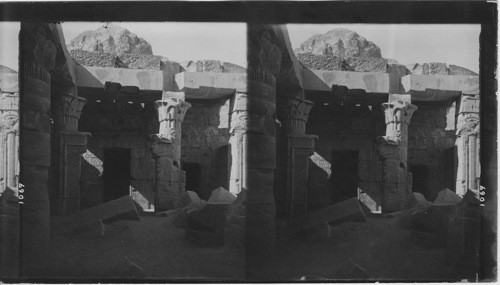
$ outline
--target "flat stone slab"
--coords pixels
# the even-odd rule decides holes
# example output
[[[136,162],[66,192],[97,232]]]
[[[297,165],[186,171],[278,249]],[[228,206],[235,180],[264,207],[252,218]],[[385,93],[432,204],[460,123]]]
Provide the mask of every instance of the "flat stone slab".
[[[205,72],[183,72],[175,75],[175,80],[180,91],[186,92],[186,99],[216,99],[228,97],[233,95],[235,91],[246,93],[247,87],[247,78],[246,73],[227,73]]]
[[[125,215],[130,218],[136,220],[140,220],[140,218],[136,208],[134,202],[129,195],[110,201],[106,203],[89,208],[67,217],[62,220],[62,223],[68,225],[72,228],[80,227],[94,224],[103,220]]]
[[[461,95],[463,92],[467,94],[474,94],[479,88],[479,76],[449,75],[419,75],[411,74],[402,77],[401,80],[402,85],[405,92],[412,95],[412,101],[447,101],[455,98]]]
[[[295,232],[306,229],[315,227],[325,223],[348,221],[366,221],[364,214],[359,201],[357,198],[354,197],[332,205],[293,219],[287,223],[288,230]]]
[[[344,87],[350,90],[361,90],[367,93],[389,94],[389,73],[373,72],[361,72],[339,71],[335,71],[304,69],[303,72],[303,79],[304,89],[318,91],[331,91],[332,86],[337,86]]]
[[[143,69],[110,68],[102,67],[83,66],[81,65],[76,67],[76,86],[83,87],[104,88],[105,83],[108,82],[118,83],[124,86],[135,86],[142,90],[163,90],[163,74],[161,70]]]

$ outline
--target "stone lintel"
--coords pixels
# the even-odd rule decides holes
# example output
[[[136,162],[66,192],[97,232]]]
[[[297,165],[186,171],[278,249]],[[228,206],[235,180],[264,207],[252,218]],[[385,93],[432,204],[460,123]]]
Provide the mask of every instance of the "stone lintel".
[[[76,68],[76,85],[80,87],[85,87],[104,88],[106,82],[120,83],[123,86],[136,86],[141,90],[163,90],[163,74],[162,70],[136,69],[117,68],[105,67],[95,67],[78,65]]]
[[[180,91],[185,91],[187,99],[213,99],[226,98],[231,96],[236,92],[247,93],[247,73],[226,73],[204,72],[183,72],[175,75],[175,81]]]
[[[480,100],[478,96],[468,96],[466,95],[461,97],[459,109],[459,114],[466,113],[479,113],[480,104]]]
[[[401,80],[404,92],[411,94],[413,101],[445,101],[454,100],[463,93],[468,94],[472,93],[473,94],[479,90],[479,76],[440,75],[419,75],[411,74],[402,77]]]
[[[333,86],[344,87],[348,89],[348,90],[363,91],[369,96],[371,94],[389,94],[389,73],[367,72],[357,72],[335,71],[304,69],[303,74],[304,90],[319,91],[331,91]]]

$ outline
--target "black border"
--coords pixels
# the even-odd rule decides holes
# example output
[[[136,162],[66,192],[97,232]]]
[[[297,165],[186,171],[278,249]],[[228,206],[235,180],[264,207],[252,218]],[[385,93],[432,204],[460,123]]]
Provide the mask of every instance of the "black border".
[[[38,2],[0,3],[0,21],[43,21],[47,22],[68,21],[173,21],[272,23],[278,24],[291,23],[400,23],[416,24],[447,23],[465,24],[470,23],[481,24],[480,49],[480,84],[482,97],[481,104],[481,154],[482,174],[481,183],[486,189],[486,198],[491,204],[486,206],[497,212],[497,144],[497,100],[495,94],[497,87],[495,72],[497,68],[497,24],[498,19],[497,4],[483,1],[398,1],[311,2],[285,1],[266,2],[262,1],[218,2],[174,2]],[[496,264],[484,259],[484,255],[481,260],[480,280],[497,280],[491,273]],[[75,283],[86,282],[116,282],[116,279],[102,280],[49,279],[52,283],[70,282]],[[481,250],[487,252],[496,239],[481,243]],[[36,281],[33,279],[24,279],[20,280],[1,280],[5,282],[16,281]],[[123,283],[134,282],[131,280],[118,280]],[[157,282],[152,280],[140,280],[140,282]],[[184,282],[199,282],[199,280],[185,280]],[[492,218],[496,228],[497,217]],[[482,234],[486,230],[483,223]],[[37,281],[49,281],[46,279]]]

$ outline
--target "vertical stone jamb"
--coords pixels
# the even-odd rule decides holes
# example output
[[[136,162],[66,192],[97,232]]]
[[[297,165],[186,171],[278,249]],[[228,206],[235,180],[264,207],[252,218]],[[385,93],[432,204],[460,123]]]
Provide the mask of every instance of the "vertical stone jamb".
[[[479,98],[472,96],[462,96],[457,119],[456,141],[458,161],[456,188],[456,193],[459,195],[464,195],[467,191],[469,189],[479,195],[480,171],[479,151],[480,143],[480,134],[479,130],[480,126],[479,105]]]
[[[18,163],[19,119],[18,115],[19,97],[17,93],[2,93],[0,96],[0,116],[1,120],[0,131],[0,197],[7,188],[12,191],[18,194]],[[14,204],[16,200],[7,202],[4,198],[5,202],[0,205],[0,223],[3,227],[0,231],[0,252],[3,254],[0,257],[0,275],[5,278],[14,278],[18,276],[19,252],[19,207]]]
[[[80,182],[81,176],[81,156],[85,151],[90,134],[85,132],[78,132],[78,122],[83,108],[87,101],[83,98],[73,95],[71,89],[67,91],[54,90],[52,96],[55,102],[52,107],[54,116],[55,138],[59,143],[55,149],[58,153],[59,160],[55,162],[58,179],[57,186],[57,196],[51,199],[51,205],[54,211],[59,215],[69,215],[79,211],[81,188]]]
[[[192,104],[185,102],[185,96],[184,92],[172,92],[164,91],[162,100],[155,101],[158,112],[158,117],[160,125],[158,134],[152,135],[151,140],[152,153],[155,160],[155,210],[167,210],[176,208],[180,204],[180,200],[185,190],[185,172],[181,170],[180,166],[181,148],[181,129],[185,114]]]
[[[281,111],[281,119],[284,129],[284,131],[287,135],[287,164],[286,187],[286,214],[287,218],[294,218],[303,215],[307,213],[308,195],[308,190],[307,186],[309,163],[309,158],[314,152],[315,142],[319,137],[305,134],[305,128],[309,113],[314,104],[310,101],[295,97],[290,97],[285,103]]]
[[[19,96],[6,93],[1,95],[0,100],[0,109],[2,122],[1,129],[1,144],[2,148],[0,151],[1,158],[0,165],[1,163],[0,173],[3,185],[0,189],[0,193],[4,191],[6,186],[16,189],[18,180],[18,167],[17,167],[19,158],[18,155],[19,127],[19,116],[18,112],[19,100]]]
[[[379,155],[382,162],[383,171],[382,182],[382,212],[386,213],[398,211],[405,209],[410,193],[411,195],[412,175],[407,170],[408,134],[408,127],[413,113],[418,109],[416,105],[411,104],[411,99],[410,95],[406,95],[390,94],[388,103],[383,103],[382,108],[385,114],[386,131],[386,135],[379,138]]]
[[[245,160],[247,147],[243,138],[247,128],[248,122],[248,111],[247,113],[248,100],[247,95],[243,93],[236,93],[232,101],[232,108],[230,126],[229,134],[230,134],[229,142],[230,148],[230,156],[229,189],[230,193],[237,195],[244,189],[246,189],[246,185],[245,174],[246,170],[245,166],[246,164]]]

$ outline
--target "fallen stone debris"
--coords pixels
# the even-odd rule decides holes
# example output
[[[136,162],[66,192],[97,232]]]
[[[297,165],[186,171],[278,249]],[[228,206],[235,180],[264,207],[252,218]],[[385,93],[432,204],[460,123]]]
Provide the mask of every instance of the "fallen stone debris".
[[[461,197],[450,190],[446,188],[439,192],[437,197],[432,203],[428,201],[419,193],[413,193],[413,200],[416,201],[415,205],[399,216],[399,225],[404,228],[411,230],[411,240],[416,243],[422,246],[432,248],[444,248],[446,251],[446,260],[449,265],[453,266],[455,272],[459,272],[462,277],[464,272],[475,272],[477,268],[477,258],[478,250],[480,214],[479,209],[479,201],[474,191],[468,190],[465,195]],[[467,279],[474,278],[473,274],[468,275]]]
[[[104,224],[112,222],[121,219],[128,219],[140,221],[140,217],[135,206],[134,202],[129,195],[86,209],[64,218],[59,223],[65,227],[66,231],[66,235],[75,235],[87,232],[99,235],[104,235]]]
[[[291,234],[295,234],[299,232],[308,231],[314,236],[319,232],[323,232],[322,236],[327,236],[329,231],[326,229],[325,225],[349,221],[358,221],[365,222],[366,218],[357,198],[353,197],[344,201],[323,208],[291,220],[286,223],[285,231]]]

